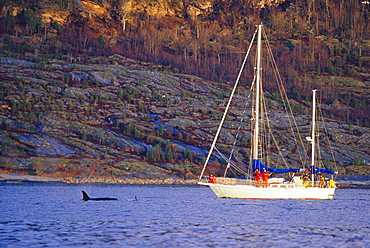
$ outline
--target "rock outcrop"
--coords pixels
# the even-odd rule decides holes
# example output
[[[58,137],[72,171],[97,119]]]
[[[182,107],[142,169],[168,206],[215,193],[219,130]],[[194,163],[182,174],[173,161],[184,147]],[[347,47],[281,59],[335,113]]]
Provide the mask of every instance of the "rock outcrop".
[[[225,102],[223,90],[227,85],[208,81],[192,76],[149,69],[149,65],[119,56],[112,56],[93,64],[80,63],[70,64],[63,61],[49,61],[50,66],[44,67],[37,63],[20,59],[2,58],[0,66],[0,77],[4,79],[2,83],[2,89],[8,91],[0,103],[2,111],[0,137],[2,149],[0,159],[3,166],[9,169],[20,169],[43,173],[54,173],[62,177],[76,178],[72,174],[81,174],[84,178],[97,174],[120,175],[126,177],[138,177],[164,179],[170,175],[193,178],[200,168],[202,159],[206,154],[219,121],[220,109],[219,103]],[[353,173],[351,169],[340,166],[343,164],[350,165],[356,160],[369,163],[369,129],[332,120],[327,122],[325,137],[329,140],[334,150],[338,168],[342,172]],[[279,109],[279,104],[270,100],[276,109],[270,117],[279,121],[271,123],[279,129],[280,137],[288,148],[284,151],[290,164],[298,163],[298,158],[293,154],[297,148],[294,142],[289,139],[286,117]],[[296,121],[303,132],[309,132],[310,115],[300,115]],[[247,159],[248,143],[242,144],[236,151],[236,156]],[[221,140],[225,146],[233,143],[234,137],[232,133],[226,132]],[[322,156],[329,160],[330,154],[328,142],[322,146],[323,150]],[[226,127],[237,127],[238,121],[232,117]],[[245,130],[244,135],[249,138],[250,134]],[[248,93],[238,92],[244,96]],[[206,93],[209,97],[201,97]],[[328,109],[330,105],[322,105]]]

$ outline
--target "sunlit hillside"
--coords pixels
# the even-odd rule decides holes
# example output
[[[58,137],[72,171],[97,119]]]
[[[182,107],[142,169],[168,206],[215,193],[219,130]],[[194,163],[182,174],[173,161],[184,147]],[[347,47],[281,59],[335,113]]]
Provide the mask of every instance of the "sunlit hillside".
[[[338,153],[338,161],[343,173],[368,174],[370,161],[369,138],[370,115],[368,110],[370,102],[370,5],[359,1],[283,1],[221,1],[217,0],[171,1],[82,1],[78,0],[42,1],[3,1],[0,10],[0,51],[1,63],[0,120],[1,170],[64,177],[87,176],[111,176],[157,178],[172,176],[183,178],[195,178],[198,174],[232,84],[235,79],[256,24],[264,23],[283,78],[286,83],[288,95],[294,100],[303,120],[308,117],[312,88],[321,89],[325,116],[331,120],[333,140]],[[277,89],[272,85],[266,84],[272,102]],[[246,140],[239,147],[248,147],[250,141]],[[222,161],[215,161],[214,168],[220,165]],[[224,140],[225,146],[230,143]]]

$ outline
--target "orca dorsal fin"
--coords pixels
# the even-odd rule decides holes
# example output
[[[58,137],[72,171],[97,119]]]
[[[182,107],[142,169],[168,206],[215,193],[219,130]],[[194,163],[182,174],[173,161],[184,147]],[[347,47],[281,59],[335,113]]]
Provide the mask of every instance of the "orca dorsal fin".
[[[90,198],[85,191],[82,191],[83,197],[82,201],[83,200],[86,201],[90,200]]]

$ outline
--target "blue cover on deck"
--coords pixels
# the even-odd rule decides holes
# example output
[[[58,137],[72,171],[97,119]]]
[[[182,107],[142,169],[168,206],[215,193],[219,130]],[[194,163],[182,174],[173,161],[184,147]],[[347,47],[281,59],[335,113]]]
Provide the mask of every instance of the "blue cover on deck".
[[[324,173],[331,174],[335,174],[335,172],[331,170],[325,169],[321,169],[314,166],[311,166],[311,168],[307,169],[312,172],[312,174]]]
[[[295,173],[300,172],[305,170],[303,169],[297,168],[299,169],[294,168],[282,169],[277,169],[266,167],[260,160],[256,159],[254,159],[253,162],[253,171],[256,171],[256,169],[259,169],[259,171],[263,172],[264,170],[275,173],[284,173],[293,172]],[[321,169],[314,166],[310,167],[312,168],[307,169],[312,172],[312,174],[324,173],[331,174],[335,174],[335,172],[331,170],[325,169]]]
[[[303,169],[287,168],[289,169],[277,169],[271,168],[264,166],[262,162],[260,160],[256,159],[254,159],[253,162],[253,171],[257,171],[255,170],[258,169],[263,172],[264,170],[275,173],[279,173],[298,172],[303,171]]]

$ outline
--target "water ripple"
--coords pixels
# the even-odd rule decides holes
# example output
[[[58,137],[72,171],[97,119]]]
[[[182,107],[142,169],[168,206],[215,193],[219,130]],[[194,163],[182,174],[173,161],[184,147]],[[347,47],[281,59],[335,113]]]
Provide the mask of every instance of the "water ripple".
[[[269,200],[216,199],[208,188],[198,187],[130,186],[104,186],[92,185],[87,189],[91,195],[102,196],[116,196],[120,201],[108,202],[81,202],[81,186],[76,185],[60,186],[19,186],[1,186],[0,202],[2,211],[0,215],[0,247],[65,247],[69,246],[86,247],[245,247],[370,247],[370,214],[365,210],[369,204],[370,191],[345,189],[339,190],[334,201]],[[15,196],[14,192],[23,195],[21,199]]]

